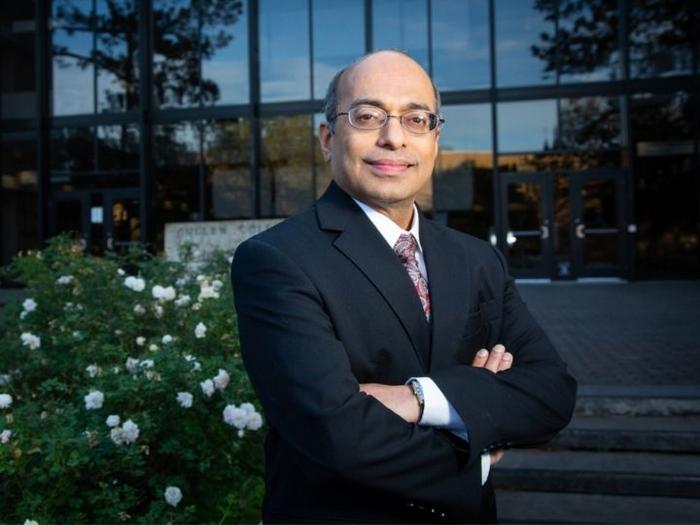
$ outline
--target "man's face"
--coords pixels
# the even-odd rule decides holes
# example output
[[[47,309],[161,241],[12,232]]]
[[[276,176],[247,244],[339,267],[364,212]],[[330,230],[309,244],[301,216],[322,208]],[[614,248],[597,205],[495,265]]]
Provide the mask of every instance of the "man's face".
[[[389,118],[384,127],[376,130],[360,130],[350,126],[347,116],[339,116],[335,122],[335,132],[331,133],[327,125],[322,125],[320,132],[321,144],[326,160],[330,160],[333,179],[348,193],[373,207],[386,208],[411,205],[422,186],[430,180],[438,150],[438,130],[423,134],[414,134],[404,129],[397,118]],[[342,113],[361,103],[378,106],[391,115],[400,115],[410,110],[421,109],[436,112],[436,100],[430,79],[418,65],[406,56],[389,51],[370,56],[345,73],[340,81],[337,113]]]

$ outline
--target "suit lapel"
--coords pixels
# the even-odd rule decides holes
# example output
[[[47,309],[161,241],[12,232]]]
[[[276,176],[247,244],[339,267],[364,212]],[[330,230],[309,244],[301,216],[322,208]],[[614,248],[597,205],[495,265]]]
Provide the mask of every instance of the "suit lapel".
[[[472,282],[470,275],[471,269],[463,252],[444,230],[437,228],[435,224],[421,217],[420,226],[421,243],[427,268],[432,310],[432,329],[430,370],[438,369],[445,365],[454,363],[453,357],[457,351],[470,307],[468,299],[470,290],[468,283]]]
[[[409,337],[416,355],[423,369],[427,369],[430,342],[429,327],[425,320],[419,298],[405,269],[396,255],[362,211],[336,184],[332,183],[328,190],[317,203],[317,214],[321,228],[340,232],[333,244],[341,252],[370,280],[395,313]]]

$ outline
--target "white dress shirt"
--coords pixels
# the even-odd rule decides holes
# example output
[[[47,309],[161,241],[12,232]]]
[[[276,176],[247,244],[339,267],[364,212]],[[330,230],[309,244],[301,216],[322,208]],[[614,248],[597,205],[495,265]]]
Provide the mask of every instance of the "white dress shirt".
[[[437,427],[446,429],[468,442],[469,436],[464,422],[454,408],[431,378],[427,377],[408,378],[407,384],[414,378],[420,383],[424,396],[424,408],[422,417],[418,424],[425,426]],[[385,215],[358,200],[353,198],[355,202],[363,211],[392,249],[402,234],[411,233],[416,240],[416,250],[415,255],[419,270],[428,283],[428,276],[420,240],[419,227],[419,214],[414,203],[413,217],[410,229],[406,231]],[[481,455],[482,477],[482,486],[488,477],[490,466],[490,455],[486,453]]]

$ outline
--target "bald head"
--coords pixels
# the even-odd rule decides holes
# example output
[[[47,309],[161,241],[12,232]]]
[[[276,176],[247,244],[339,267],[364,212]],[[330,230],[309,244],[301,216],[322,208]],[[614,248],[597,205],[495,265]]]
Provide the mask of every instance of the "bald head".
[[[360,66],[377,67],[403,70],[404,73],[411,73],[415,75],[416,80],[420,81],[422,77],[430,83],[435,99],[435,113],[440,114],[441,105],[440,94],[431,78],[421,65],[405,52],[397,50],[377,50],[360,57],[351,64],[337,72],[329,84],[325,100],[324,111],[327,122],[332,122],[338,110],[338,106],[342,98],[343,94],[347,92],[347,88],[354,80],[356,71]]]

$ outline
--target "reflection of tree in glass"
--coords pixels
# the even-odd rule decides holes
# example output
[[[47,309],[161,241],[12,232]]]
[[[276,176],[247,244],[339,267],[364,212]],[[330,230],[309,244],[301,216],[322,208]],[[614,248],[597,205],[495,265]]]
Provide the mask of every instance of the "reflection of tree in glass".
[[[545,62],[545,70],[562,74],[579,74],[592,72],[611,63],[614,55],[619,50],[618,35],[618,0],[536,0],[535,7],[552,23],[559,21],[558,33],[545,32],[540,35],[542,45],[535,45],[531,47],[532,54]],[[629,11],[629,43],[633,76],[657,76],[663,73],[679,71],[689,72],[692,56],[692,43],[697,32],[697,2],[693,0],[635,0],[627,3]]]
[[[617,0],[537,0],[534,7],[543,13],[545,20],[552,23],[551,27],[559,26],[558,33],[543,32],[540,36],[542,44],[530,47],[533,55],[545,62],[544,71],[565,74],[576,74],[592,72],[601,66],[609,63],[612,55],[618,50],[617,30]],[[558,20],[568,19],[572,21],[568,26],[558,25]]]
[[[154,88],[157,99],[174,105],[196,105],[201,101],[205,103],[216,101],[220,96],[219,86],[213,81],[201,77],[201,62],[212,59],[217,50],[227,47],[235,37],[228,29],[238,21],[243,11],[242,0],[196,0],[184,2],[180,0],[155,0],[153,9]],[[106,98],[111,109],[134,108],[138,104],[137,47],[138,24],[134,0],[104,0],[104,8],[95,13],[83,9],[72,0],[54,0],[54,14],[70,36],[78,29],[95,31],[97,44],[87,56],[65,46],[55,45],[53,51],[59,67],[69,67],[69,62],[61,61],[61,57],[73,59],[82,69],[94,65],[99,70],[107,71],[122,84],[124,103],[119,100],[120,94],[107,91]]]
[[[599,97],[584,98],[563,100],[560,107],[559,128],[559,135],[554,149],[560,150],[593,151],[620,147],[620,113],[615,100]]]
[[[311,139],[310,120],[308,114],[289,117],[278,117],[263,120],[262,133],[263,142],[262,155],[263,177],[263,202],[270,202],[272,215],[283,216],[293,213],[312,201],[314,194],[311,178]]]
[[[113,92],[106,88],[105,93],[108,109],[113,111],[133,108],[138,104],[137,63],[137,41],[138,27],[134,3],[128,0],[105,0],[104,9],[97,13],[85,8],[85,2],[77,2],[70,0],[53,0],[55,24],[64,29],[70,37],[78,31],[94,31],[96,35],[96,46],[79,49],[53,43],[53,54],[55,62],[59,67],[68,68],[75,62],[82,70],[94,65],[98,70],[107,71],[121,83],[122,92]]]

